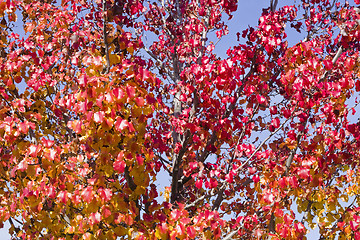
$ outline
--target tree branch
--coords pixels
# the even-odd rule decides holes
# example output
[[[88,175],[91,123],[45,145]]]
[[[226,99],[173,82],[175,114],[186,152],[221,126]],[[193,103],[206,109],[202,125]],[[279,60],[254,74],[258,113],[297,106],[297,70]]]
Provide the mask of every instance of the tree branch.
[[[274,12],[276,11],[277,3],[278,5],[278,0],[271,0],[270,6],[271,4],[270,9],[273,13]]]
[[[183,157],[187,150],[188,140],[189,142],[190,136],[190,132],[187,132],[187,133],[183,142],[180,150],[178,154],[174,154],[173,161],[172,183],[171,186],[171,203],[173,203],[178,199],[180,190],[183,185],[179,180],[180,179],[182,174],[182,170],[180,167],[182,160]]]
[[[106,27],[107,23],[106,3],[106,0],[103,0],[102,4],[103,18],[103,39],[105,51],[106,59],[106,67],[104,73],[104,74],[108,74],[110,70],[110,62],[109,51],[109,47],[107,41],[107,31]]]

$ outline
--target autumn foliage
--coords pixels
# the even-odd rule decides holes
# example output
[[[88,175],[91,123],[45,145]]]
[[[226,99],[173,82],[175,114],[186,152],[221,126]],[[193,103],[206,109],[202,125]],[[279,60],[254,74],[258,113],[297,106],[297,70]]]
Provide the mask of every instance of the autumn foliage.
[[[242,6],[235,0],[167,0],[151,2],[139,0],[41,0],[0,0],[0,224],[10,223],[9,233],[15,239],[302,239],[317,226],[322,239],[360,239],[360,132],[358,99],[360,88],[360,9],[358,0],[351,4],[340,1],[318,0],[298,0],[294,5],[278,6],[276,0],[272,0],[259,17],[258,25],[239,30],[224,59],[217,55],[217,41],[229,32],[226,22]],[[299,39],[296,45],[287,42],[292,34]]]

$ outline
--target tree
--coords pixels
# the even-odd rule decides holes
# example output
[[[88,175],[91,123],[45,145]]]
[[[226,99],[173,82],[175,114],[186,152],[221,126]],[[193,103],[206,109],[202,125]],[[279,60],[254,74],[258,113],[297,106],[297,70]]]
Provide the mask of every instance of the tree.
[[[175,0],[148,2],[140,0],[109,1],[55,0],[30,1],[10,0],[0,2],[0,80],[0,222],[10,222],[13,239],[303,239],[311,228],[318,226],[321,238],[360,239],[359,190],[359,167],[360,126],[357,122],[358,93],[360,89],[359,72],[360,9],[335,0],[302,0],[293,5],[279,7],[276,0],[271,0],[269,8],[263,9],[258,25],[237,33],[239,43],[228,48],[226,58],[220,58],[215,52],[216,42],[229,32],[225,20],[237,12],[238,4],[236,0]],[[293,47],[287,41],[287,35],[298,31],[302,37]],[[163,192],[158,185],[165,173],[170,181]],[[149,44],[143,44],[146,36],[153,40]],[[20,25],[24,33],[17,34]]]

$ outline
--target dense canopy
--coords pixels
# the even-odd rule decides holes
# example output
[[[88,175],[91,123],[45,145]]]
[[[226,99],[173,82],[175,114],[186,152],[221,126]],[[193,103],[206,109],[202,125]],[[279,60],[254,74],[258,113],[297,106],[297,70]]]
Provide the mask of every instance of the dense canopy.
[[[241,7],[242,1],[230,0],[88,0],[0,0],[0,224],[9,223],[12,239],[303,239],[317,227],[321,239],[360,239],[360,170],[360,125],[358,121],[360,81],[360,15],[359,0],[351,3],[334,0],[304,0],[281,2],[270,0],[268,8],[263,9],[257,25],[238,30],[231,42],[220,41],[229,31],[227,24]],[[227,46],[227,52],[218,53],[217,45]]]

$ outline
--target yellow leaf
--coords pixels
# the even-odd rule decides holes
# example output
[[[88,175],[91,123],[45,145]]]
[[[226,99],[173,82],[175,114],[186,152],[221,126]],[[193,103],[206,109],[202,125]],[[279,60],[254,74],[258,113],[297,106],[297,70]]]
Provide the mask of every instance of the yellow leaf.
[[[322,215],[325,211],[325,209],[322,209],[315,214],[320,217],[321,215],[322,217]]]
[[[170,187],[165,187],[164,196],[166,202],[168,202],[170,197]]]
[[[157,239],[167,239],[165,238],[166,236],[165,235],[160,233],[159,229],[156,229],[155,236]]]
[[[137,142],[132,142],[129,148],[130,151],[134,153],[137,152],[138,152],[139,148],[139,146]]]
[[[133,47],[129,47],[128,49],[127,47],[127,51],[132,55],[133,55],[134,49]]]
[[[132,114],[134,118],[137,118],[142,115],[142,108],[141,108],[136,107],[132,109]]]
[[[72,182],[66,182],[65,185],[66,183],[66,188],[68,191],[72,191],[74,187]]]
[[[322,224],[326,222],[326,218],[324,217],[317,217],[317,223],[318,223]]]
[[[135,190],[134,192],[136,196],[141,196],[139,195],[145,194],[145,187],[141,186],[138,186]]]
[[[75,227],[74,226],[70,226],[65,229],[65,234],[73,234],[75,231]]]
[[[335,222],[335,218],[334,218],[333,214],[329,213],[326,214],[328,222],[333,223],[331,222]]]
[[[326,206],[327,210],[331,212],[336,210],[336,206],[332,201],[331,203],[327,203]]]
[[[127,233],[126,232],[125,228],[121,226],[117,226],[114,230],[115,234],[118,236],[123,236]]]
[[[104,172],[106,177],[108,177],[112,176],[113,172],[114,174],[113,167],[112,165],[104,164],[103,169]]]
[[[348,226],[344,229],[344,231],[346,235],[350,234],[352,230],[351,229],[350,225]]]
[[[83,235],[82,239],[85,240],[89,240],[93,239],[93,235],[91,233],[87,232]]]
[[[151,107],[152,106],[148,106],[146,107],[145,107],[143,111],[144,115],[148,115],[152,113],[153,111]]]
[[[117,64],[121,62],[121,60],[120,56],[119,56],[116,54],[110,54],[109,57],[111,66],[112,65],[113,65]]]
[[[31,166],[28,166],[27,171],[27,176],[34,180],[36,178],[36,174],[37,166],[33,165],[29,165]]]
[[[349,198],[349,196],[345,194],[342,194],[344,195],[340,195],[342,196],[340,197],[342,201],[347,202],[348,202]]]
[[[109,230],[105,232],[104,236],[105,234],[104,238],[105,236],[105,239],[114,239],[115,237],[114,236],[114,232],[111,230]]]
[[[323,209],[323,202],[314,202],[312,205],[313,207],[320,210],[321,209]]]
[[[308,223],[309,226],[313,231],[316,227],[316,223]]]
[[[39,199],[35,196],[29,196],[28,198],[28,202],[30,207],[34,207],[38,205],[41,200]]]
[[[338,240],[346,240],[347,239],[344,235],[340,235],[338,238]]]

